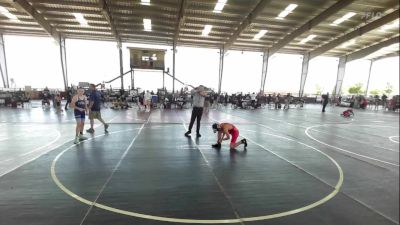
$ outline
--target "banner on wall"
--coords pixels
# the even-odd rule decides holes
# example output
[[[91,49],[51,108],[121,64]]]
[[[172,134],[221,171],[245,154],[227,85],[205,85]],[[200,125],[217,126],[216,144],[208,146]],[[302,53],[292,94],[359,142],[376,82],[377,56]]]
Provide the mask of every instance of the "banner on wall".
[[[137,48],[133,48],[129,47],[130,55],[130,67],[136,69],[151,69],[164,70],[165,66],[165,62],[164,61],[166,50],[160,49],[151,49]]]

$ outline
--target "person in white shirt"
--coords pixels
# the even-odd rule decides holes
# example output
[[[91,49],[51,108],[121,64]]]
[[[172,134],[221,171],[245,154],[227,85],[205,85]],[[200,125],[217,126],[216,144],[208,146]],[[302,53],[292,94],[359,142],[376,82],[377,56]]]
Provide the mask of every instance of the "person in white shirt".
[[[250,95],[251,99],[251,106],[255,107],[256,103],[256,98],[257,96],[254,92]]]
[[[149,91],[147,90],[145,94],[144,95],[144,101],[146,112],[150,112],[151,103],[151,99],[152,97]]]
[[[290,105],[290,103],[292,100],[291,94],[289,93],[288,93],[284,100],[285,104],[284,109],[288,110]]]
[[[251,95],[251,100],[256,100],[256,96],[258,96],[253,92]]]

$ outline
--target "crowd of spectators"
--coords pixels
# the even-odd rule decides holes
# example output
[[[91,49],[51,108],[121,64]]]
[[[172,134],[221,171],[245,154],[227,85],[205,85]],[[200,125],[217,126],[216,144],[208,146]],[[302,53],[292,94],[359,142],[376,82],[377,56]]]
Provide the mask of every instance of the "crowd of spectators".
[[[137,89],[128,91],[114,90],[110,87],[109,89],[100,89],[103,106],[115,109],[127,109],[136,105],[142,110],[148,111],[152,108],[156,107],[169,109],[172,108],[188,108],[192,107],[192,97],[188,87],[182,88],[174,93],[169,92],[165,89],[159,89],[155,92],[152,90],[145,90]],[[247,92],[248,93],[238,92],[234,94],[223,93],[219,94],[212,89],[204,87],[207,94],[204,104],[204,110],[206,114],[210,108],[216,108],[229,106],[234,109],[238,108],[243,109],[254,109],[266,107],[272,109],[281,109],[286,110],[292,107],[302,107],[306,103],[318,102],[318,96],[313,100],[306,98],[295,97],[290,93],[283,94],[277,93]],[[362,95],[342,96],[336,96],[332,95],[328,100],[332,105],[348,107],[356,109],[366,109],[379,110],[381,109],[395,111],[399,111],[399,95],[395,95],[390,98],[384,94],[380,96],[378,95],[366,97]],[[41,98],[43,107],[47,107],[53,104],[57,111],[61,111],[61,100],[66,99],[65,110],[67,110],[75,91],[71,86],[66,92],[51,91],[47,88],[43,89],[40,93],[39,97]],[[18,91],[13,94],[3,95],[7,96],[6,103],[16,107],[17,103],[29,101],[25,96],[23,91]],[[321,95],[321,103],[324,103],[324,95]]]
[[[376,95],[372,96],[372,95],[367,97],[362,95],[356,95],[348,96],[344,97],[340,96],[338,98],[334,99],[331,100],[331,104],[335,104],[335,105],[348,107],[356,109],[366,109],[368,108],[374,110],[381,110],[379,109],[394,111],[399,111],[400,106],[399,105],[399,95],[395,95],[390,98],[385,94],[381,95],[382,96]]]

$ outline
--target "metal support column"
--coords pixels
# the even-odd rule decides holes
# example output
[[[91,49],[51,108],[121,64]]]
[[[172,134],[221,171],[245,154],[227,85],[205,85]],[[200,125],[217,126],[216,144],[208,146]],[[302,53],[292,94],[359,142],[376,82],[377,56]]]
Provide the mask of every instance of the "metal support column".
[[[68,89],[69,84],[68,83],[67,63],[66,53],[66,49],[65,38],[61,37],[60,36],[60,40],[59,44],[60,48],[60,53],[61,65],[63,78],[64,86],[64,90],[67,91]]]
[[[310,58],[310,53],[307,53],[303,55],[302,69],[301,74],[300,86],[299,93],[299,97],[302,97],[304,93],[304,90],[307,77],[308,73],[309,62]]]
[[[121,76],[124,74],[123,69],[123,56],[121,43],[118,43],[119,55],[120,67],[121,83],[121,90],[124,90],[124,82],[123,78],[125,77]]]
[[[364,96],[367,96],[368,94],[370,79],[372,68],[374,61],[375,60],[370,60],[369,74],[368,77],[367,84]]]
[[[8,76],[6,59],[5,50],[5,45],[4,41],[3,34],[0,33],[0,72],[2,77],[3,85],[5,88],[9,88],[9,81]]]
[[[335,98],[338,96],[340,96],[341,92],[342,85],[345,74],[345,69],[347,61],[347,56],[344,56],[339,58],[339,62],[338,66],[337,77],[335,88],[335,92],[334,94]]]
[[[165,88],[165,75],[164,71],[162,71],[163,81],[163,86],[162,86],[164,90]]]
[[[261,83],[260,92],[261,90],[263,94],[264,93],[266,80],[268,68],[269,58],[269,48],[268,50],[264,52],[263,56],[262,73],[261,79]]]
[[[131,73],[131,87],[133,91],[135,89],[134,78],[134,71],[132,68]]]
[[[173,72],[172,76],[173,74],[173,78],[172,81],[173,79],[172,89],[172,93],[175,93],[175,80],[176,68],[175,63],[176,65],[176,43],[174,40],[173,45]]]
[[[224,48],[222,48],[220,49],[219,66],[219,77],[218,90],[218,94],[222,93],[221,92],[222,82],[223,71],[224,57],[225,53],[224,52]]]

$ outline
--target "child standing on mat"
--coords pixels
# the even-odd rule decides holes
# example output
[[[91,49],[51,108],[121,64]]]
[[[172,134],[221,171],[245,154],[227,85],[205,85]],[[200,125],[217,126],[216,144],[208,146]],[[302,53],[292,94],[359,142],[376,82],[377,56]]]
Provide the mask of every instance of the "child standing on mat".
[[[223,140],[227,140],[231,139],[230,148],[232,150],[236,150],[236,147],[242,144],[244,144],[244,148],[246,149],[247,145],[247,140],[245,139],[240,140],[242,141],[236,142],[239,135],[239,131],[233,124],[227,123],[223,123],[219,124],[215,122],[212,126],[212,128],[215,134],[218,130],[218,139],[216,144],[212,145],[212,147],[217,148],[221,148],[221,143]],[[229,136],[232,135],[232,138]]]
[[[78,88],[77,93],[72,99],[72,101],[70,105],[70,107],[74,109],[74,114],[76,122],[76,135],[75,139],[74,144],[78,144],[82,140],[86,140],[87,138],[83,136],[83,132],[85,120],[86,113],[88,112],[87,103],[87,99],[85,95],[84,94],[84,89],[82,88]]]

